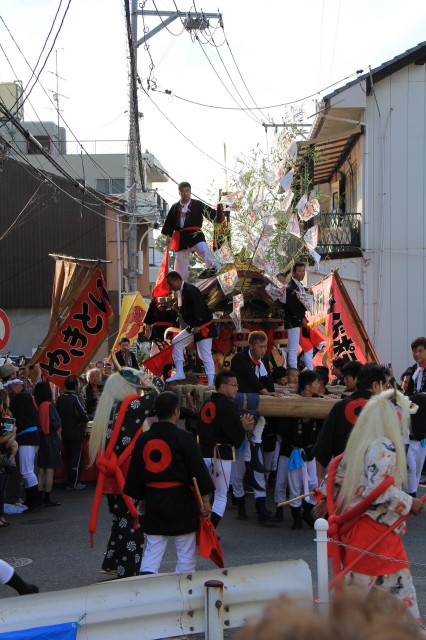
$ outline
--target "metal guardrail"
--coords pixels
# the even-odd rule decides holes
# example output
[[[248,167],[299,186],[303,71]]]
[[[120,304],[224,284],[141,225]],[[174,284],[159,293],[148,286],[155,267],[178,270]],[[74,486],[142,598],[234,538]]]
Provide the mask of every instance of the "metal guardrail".
[[[303,237],[309,227],[316,223],[319,227],[318,232],[318,246],[316,250],[322,256],[327,256],[332,258],[338,256],[351,256],[360,252],[361,242],[361,219],[362,215],[359,213],[325,213],[321,212],[318,216],[312,219],[307,224],[300,221],[301,239],[294,236],[290,237],[287,242],[287,252],[289,257],[293,256],[297,254],[302,260],[310,257],[304,244]]]
[[[343,249],[346,247],[354,247],[359,248],[361,245],[360,236],[361,214],[357,213],[320,213],[317,219],[319,226],[318,246],[322,249],[330,248],[333,251],[338,251],[339,248]]]
[[[272,562],[196,572],[192,574],[178,574],[174,573],[142,576],[110,581],[82,588],[4,599],[0,604],[1,633],[72,622],[78,623],[77,640],[112,640],[118,637],[122,640],[133,640],[140,637],[149,640],[207,632],[206,637],[220,639],[223,635],[223,630],[243,626],[248,620],[262,612],[266,604],[283,594],[311,603],[313,599],[312,577],[307,563],[302,560]],[[223,596],[218,584],[205,584],[213,581],[223,582]]]

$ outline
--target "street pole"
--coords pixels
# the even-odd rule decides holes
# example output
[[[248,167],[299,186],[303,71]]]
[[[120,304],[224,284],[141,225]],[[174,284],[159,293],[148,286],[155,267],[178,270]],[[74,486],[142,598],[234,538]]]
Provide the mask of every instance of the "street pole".
[[[128,263],[128,280],[129,292],[137,292],[137,270],[136,266],[137,252],[137,202],[136,198],[137,174],[137,155],[136,118],[138,118],[138,114],[134,100],[134,90],[135,75],[137,67],[137,18],[138,0],[132,0],[131,23],[132,44],[134,55],[134,69],[131,63],[130,76],[129,120],[129,145],[128,164],[129,176],[128,219],[129,223],[127,241]]]
[[[130,17],[131,31],[131,43],[133,58],[130,63],[130,68],[129,133],[128,170],[129,182],[129,191],[127,211],[129,224],[127,238],[128,270],[128,284],[129,292],[137,292],[137,264],[138,255],[137,246],[137,235],[138,223],[136,189],[138,177],[138,140],[136,126],[139,115],[139,108],[135,97],[137,93],[137,48],[173,21],[179,18],[183,21],[184,26],[187,31],[205,30],[209,25],[209,18],[217,19],[222,27],[222,17],[220,13],[216,13],[169,11],[146,11],[138,8],[139,0],[131,0],[131,13]],[[144,34],[138,42],[137,27],[137,20],[139,15],[160,17],[161,24]],[[162,16],[166,16],[166,20],[162,20]]]

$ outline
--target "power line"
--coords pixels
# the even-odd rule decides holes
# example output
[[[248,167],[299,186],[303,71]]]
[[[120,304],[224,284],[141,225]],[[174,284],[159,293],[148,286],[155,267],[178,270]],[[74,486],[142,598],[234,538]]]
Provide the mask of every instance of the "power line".
[[[364,71],[358,70],[349,75],[315,92],[307,96],[294,100],[274,105],[270,105],[259,107],[252,107],[248,109],[240,107],[235,107],[207,104],[196,101],[180,96],[168,89],[164,90],[158,89],[153,89],[153,91],[177,98],[182,101],[202,107],[223,110],[245,111],[249,110],[252,111],[279,108],[302,102],[319,94],[351,78],[355,75],[358,75]]]
[[[261,108],[259,108],[257,104],[247,86],[246,82],[245,82],[235,58],[231,49],[229,43],[225,34],[224,28],[222,26],[224,32],[225,42],[228,47],[230,53],[238,72],[246,90],[248,94],[252,100],[257,109],[259,110],[265,119],[269,118],[263,113]]]
[[[161,109],[155,102],[149,94],[140,83],[140,87],[146,95],[156,108],[166,120],[170,123],[173,128],[193,146],[204,155],[224,169],[233,173],[238,173],[236,172],[215,159],[189,139],[170,119]]]
[[[32,86],[23,100],[22,105],[25,101],[29,97],[31,93],[46,65],[61,30],[72,0],[69,0],[66,8],[62,17],[60,24],[53,41],[51,48],[50,48],[43,64],[40,70],[37,74]],[[27,89],[29,82],[25,88],[25,90]],[[51,31],[49,31],[48,38],[51,32]],[[56,15],[54,20],[56,22]],[[62,0],[61,0],[60,4],[62,4]],[[53,24],[52,27],[53,30]]]
[[[172,36],[177,37],[181,35],[185,29],[185,27],[183,24],[182,30],[177,34],[173,33],[168,27],[163,20],[161,15],[158,10],[156,4],[154,0],[152,0],[153,2],[154,7],[160,19],[163,26]],[[146,0],[145,0],[144,5],[145,7],[146,1]],[[143,8],[142,6],[142,10],[143,12]]]
[[[218,48],[218,47],[215,46],[217,53],[222,64],[231,82],[242,102],[245,106],[246,108],[250,109],[250,113],[252,113],[252,111],[250,107],[249,107],[247,103],[241,95],[232,79],[230,74],[225,64]],[[252,114],[260,124],[261,122],[259,118],[256,114]],[[214,44],[214,41],[213,37],[212,35],[212,40]]]
[[[114,179],[86,150],[73,132],[71,128],[62,115],[60,114],[60,118],[82,150],[92,163],[95,166],[99,169],[104,176],[110,179],[114,184]],[[30,70],[35,74],[30,64],[10,30],[1,16],[0,17],[11,38]],[[75,169],[71,166],[66,157],[66,153],[59,153],[57,157],[62,157],[68,166],[77,176],[81,180],[82,178]],[[13,73],[17,78],[17,75],[3,47],[0,42],[0,47]],[[57,109],[49,94],[45,89],[39,79],[38,80],[41,88],[55,109]],[[39,123],[43,128],[46,134],[49,135],[49,134],[41,122],[37,112],[29,100],[29,103],[35,114],[39,118]],[[42,167],[40,159],[38,157],[39,163]],[[124,193],[129,192],[126,189]],[[4,125],[0,124],[0,128]]]
[[[196,37],[198,43],[199,43],[200,47],[217,77],[227,92],[238,106],[240,108],[239,110],[246,112],[251,112],[250,108],[241,109],[240,105],[236,99],[226,86],[219,74],[210,60],[208,55],[202,45],[197,36]],[[249,117],[258,124],[262,124],[260,120],[251,115],[251,113],[247,113],[248,117]]]
[[[93,209],[85,203],[73,196],[52,180],[50,176],[28,162],[27,158],[14,147],[11,144],[7,139],[0,135],[0,137],[7,146],[19,157],[20,157],[24,164],[31,169],[29,172],[35,178],[33,171],[34,171],[41,176],[43,181],[47,181],[56,189],[62,192],[69,198],[76,202],[81,206],[84,205],[84,208],[93,213],[105,219],[111,220],[111,217],[105,215],[100,212]],[[120,216],[124,215],[122,209],[118,209],[111,203],[106,203],[104,198],[99,197],[96,191],[90,188],[90,194],[93,199],[100,203],[98,205],[103,207],[108,206],[108,209]],[[79,185],[72,178],[65,173],[65,177],[68,183],[71,183],[74,187]],[[119,224],[125,224],[130,225],[130,222],[119,220]],[[146,225],[147,221],[142,221],[135,224]]]

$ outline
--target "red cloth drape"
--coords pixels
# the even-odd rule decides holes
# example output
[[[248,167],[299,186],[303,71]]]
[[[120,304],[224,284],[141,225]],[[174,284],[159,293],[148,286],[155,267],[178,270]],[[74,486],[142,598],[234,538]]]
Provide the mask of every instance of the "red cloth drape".
[[[158,274],[156,282],[154,288],[151,295],[155,298],[169,295],[170,289],[167,283],[166,278],[169,272],[169,246],[167,246]]]

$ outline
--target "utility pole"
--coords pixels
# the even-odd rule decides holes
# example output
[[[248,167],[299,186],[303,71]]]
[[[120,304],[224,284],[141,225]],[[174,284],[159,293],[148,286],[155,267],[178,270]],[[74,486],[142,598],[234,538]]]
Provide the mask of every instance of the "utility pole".
[[[130,188],[129,187],[128,208],[128,217],[129,223],[127,239],[128,267],[128,276],[129,292],[136,292],[137,288],[137,202],[136,198],[137,192],[137,151],[136,120],[139,116],[138,110],[134,98],[136,92],[137,56],[137,10],[138,0],[132,0],[131,21],[132,46],[133,50],[133,65],[131,57],[130,64],[130,86],[129,109],[129,157],[128,164]]]
[[[209,19],[218,19],[220,26],[223,26],[221,13],[214,13],[171,11],[163,11],[143,10],[138,8],[139,0],[131,0],[131,27],[133,54],[133,66],[131,70],[129,136],[129,178],[130,184],[128,204],[128,213],[129,225],[127,242],[128,262],[128,280],[130,293],[137,290],[137,247],[137,223],[138,219],[136,193],[138,158],[136,127],[136,120],[139,116],[139,111],[135,99],[137,84],[137,48],[175,20],[180,17],[187,31],[200,31],[209,28]],[[161,22],[158,26],[144,34],[142,38],[138,40],[137,27],[137,19],[139,15],[160,17]],[[165,21],[161,17],[166,17]]]

